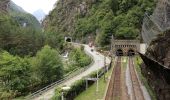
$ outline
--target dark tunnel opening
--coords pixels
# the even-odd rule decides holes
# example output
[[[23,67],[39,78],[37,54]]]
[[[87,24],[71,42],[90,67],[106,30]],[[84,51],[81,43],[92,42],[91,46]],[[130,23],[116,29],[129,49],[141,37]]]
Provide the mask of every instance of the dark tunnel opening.
[[[120,49],[119,48],[116,52],[116,56],[123,56],[123,51]]]
[[[67,37],[66,42],[72,42],[71,39],[72,38],[68,38]]]
[[[134,56],[135,55],[135,51],[131,49],[128,51],[128,56]]]

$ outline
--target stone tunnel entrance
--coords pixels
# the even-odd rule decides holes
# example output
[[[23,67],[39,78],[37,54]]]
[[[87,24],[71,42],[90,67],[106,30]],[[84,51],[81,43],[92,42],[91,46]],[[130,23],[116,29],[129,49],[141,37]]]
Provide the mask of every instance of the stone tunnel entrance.
[[[71,42],[71,40],[72,39],[68,38],[67,37],[66,42]]]
[[[65,37],[65,42],[72,42],[72,38],[70,37]]]
[[[137,40],[113,40],[112,43],[113,50],[113,54],[117,56],[135,56],[133,55],[137,54],[138,51],[140,51],[140,42]]]

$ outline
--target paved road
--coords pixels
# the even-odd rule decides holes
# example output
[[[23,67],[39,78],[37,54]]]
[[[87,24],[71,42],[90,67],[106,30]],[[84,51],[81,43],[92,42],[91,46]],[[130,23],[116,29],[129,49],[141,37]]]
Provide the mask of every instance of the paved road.
[[[64,85],[69,86],[75,82],[75,81],[79,80],[85,76],[86,76],[92,72],[97,70],[98,69],[102,68],[104,65],[104,56],[101,54],[95,51],[91,52],[91,48],[87,45],[83,45],[85,46],[85,51],[89,53],[93,56],[94,62],[94,64],[85,71],[82,73],[72,78],[61,85],[62,86]],[[38,97],[37,97],[32,100],[49,100],[54,94],[54,92],[55,88],[51,89],[44,93]],[[106,58],[106,63],[109,63],[110,62],[109,58]]]

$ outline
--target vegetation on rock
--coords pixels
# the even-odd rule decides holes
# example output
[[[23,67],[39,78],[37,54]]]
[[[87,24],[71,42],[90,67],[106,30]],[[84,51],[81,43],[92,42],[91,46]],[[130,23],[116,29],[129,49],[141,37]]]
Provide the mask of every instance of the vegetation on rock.
[[[75,40],[86,42],[88,41],[88,36],[92,36],[94,40],[95,40],[97,45],[99,45],[103,46],[109,43],[109,37],[112,33],[113,34],[115,38],[122,39],[134,39],[138,37],[141,29],[142,20],[145,12],[146,12],[151,15],[154,5],[155,5],[154,0],[76,0],[59,0],[55,8],[46,18],[43,23],[44,27],[46,31],[52,31],[56,34],[59,34],[73,36]]]
[[[44,38],[43,34],[39,31],[37,31],[31,28],[32,27],[27,27],[23,28],[20,24],[9,15],[7,14],[1,13],[0,16],[0,41],[2,44],[0,46],[2,49],[6,50],[12,54],[16,55],[17,54],[22,56],[25,55],[33,55],[37,52],[36,51],[40,49],[44,43],[42,42],[44,41],[43,38]]]

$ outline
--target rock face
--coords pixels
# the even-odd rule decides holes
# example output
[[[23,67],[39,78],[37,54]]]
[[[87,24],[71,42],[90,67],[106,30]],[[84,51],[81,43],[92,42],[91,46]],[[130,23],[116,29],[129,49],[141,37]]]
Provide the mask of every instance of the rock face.
[[[143,27],[142,31],[143,29],[144,31],[142,32],[144,40],[143,38],[143,40],[149,44],[149,46],[146,53],[147,56],[155,60],[165,66],[161,66],[158,64],[153,63],[147,59],[148,62],[144,64],[143,63],[141,67],[143,75],[147,78],[149,84],[156,93],[157,97],[158,100],[170,100],[170,58],[170,29],[169,31],[170,23],[170,4],[169,0],[158,0],[158,2],[156,8],[151,16],[148,17],[153,20],[148,20],[147,29]],[[146,21],[142,22],[145,23]]]
[[[10,0],[0,0],[0,11],[7,12],[7,8],[8,10]]]
[[[148,49],[146,54],[150,57],[154,58],[155,60],[166,66],[170,68],[170,30],[167,31],[161,34],[156,38],[158,39],[153,40],[150,45],[150,47]]]
[[[56,5],[55,9],[48,15],[50,16],[47,16],[43,22],[43,24],[44,28],[48,28],[49,24],[57,25],[54,27],[62,27],[59,29],[54,28],[51,30],[50,31],[54,30],[58,32],[63,32],[61,33],[65,32],[66,34],[70,34],[74,32],[75,20],[78,16],[84,16],[88,13],[88,9],[90,8],[92,4],[96,2],[98,0],[59,0]],[[56,18],[55,19],[57,20],[52,21],[50,20],[54,19],[53,17],[58,17]],[[50,22],[52,23],[49,23]]]
[[[158,36],[157,37],[156,39],[152,41],[148,49],[147,50],[146,55],[152,58],[169,68],[170,68],[170,30],[169,30],[165,32],[164,32]],[[141,68],[142,68],[142,71],[144,75],[147,79],[149,83],[149,84],[153,89],[156,93],[157,97],[158,100],[170,100],[170,85],[166,80],[165,82],[165,77],[162,75],[165,73],[161,72],[161,74],[156,74],[154,73],[159,73],[160,70],[154,70],[150,68],[150,67],[143,64]],[[155,67],[157,67],[156,65]],[[169,72],[168,74],[170,74]]]
[[[52,33],[58,35],[69,36],[73,38],[73,41],[84,43],[88,43],[90,39],[91,40],[98,46],[104,46],[109,45],[111,35],[114,35],[114,38],[119,39],[134,39],[138,37],[139,30],[141,30],[141,22],[143,18],[145,11],[152,12],[154,7],[154,0],[100,0],[58,0],[58,1],[55,5],[53,10],[46,17],[44,21],[43,20],[43,25],[45,33]]]

